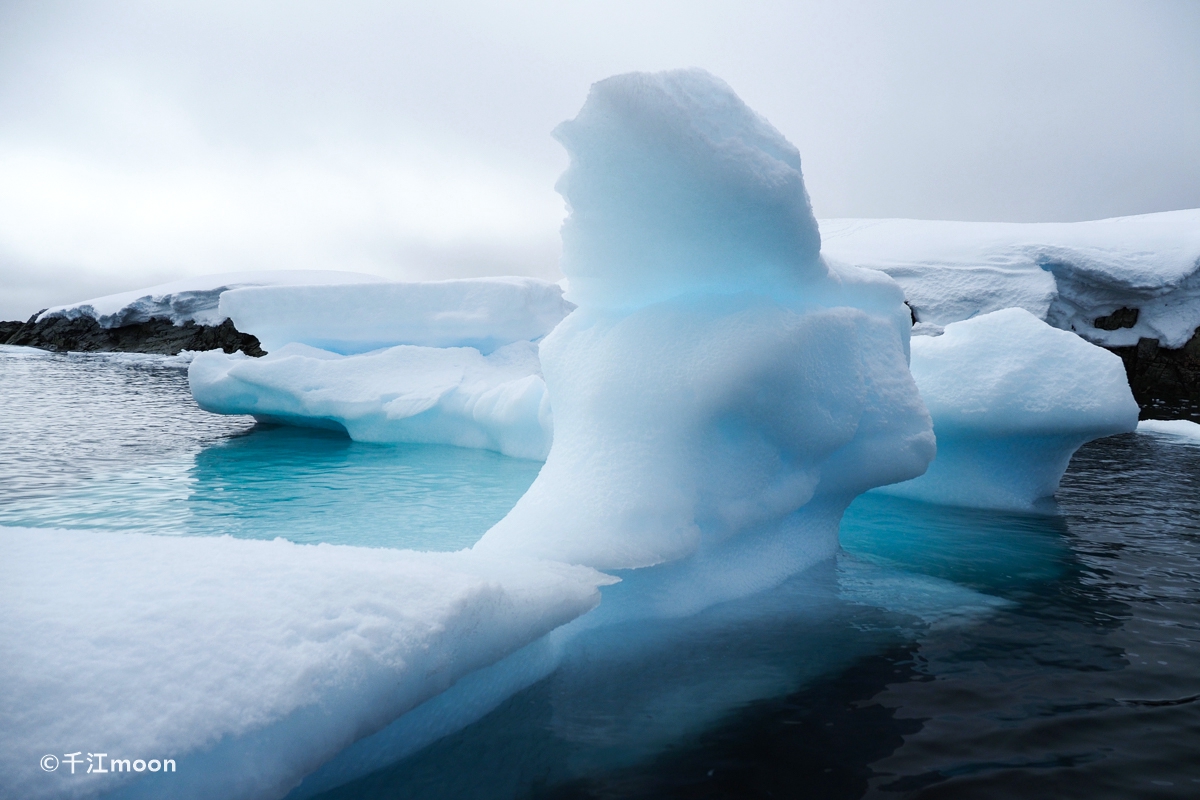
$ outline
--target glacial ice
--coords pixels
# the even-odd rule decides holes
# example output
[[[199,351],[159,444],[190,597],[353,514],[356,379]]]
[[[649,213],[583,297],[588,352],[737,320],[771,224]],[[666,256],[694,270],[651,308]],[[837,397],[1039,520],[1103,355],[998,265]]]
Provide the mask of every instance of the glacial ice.
[[[440,348],[473,347],[485,355],[506,344],[540,339],[562,320],[574,306],[564,300],[559,285],[536,279],[515,276],[438,281],[350,284],[338,286],[284,285],[234,289],[221,294],[218,312],[232,320],[239,331],[254,334],[268,353],[290,343],[299,343],[341,354],[358,354],[402,344]]]
[[[1200,424],[1186,420],[1141,420],[1137,426],[1137,432],[1166,436],[1193,442],[1200,443]]]
[[[935,451],[929,418],[906,366],[909,320],[900,287],[881,273],[831,266],[819,256],[820,241],[794,147],[719,80],[699,69],[612,77],[593,86],[581,113],[554,132],[570,153],[570,165],[557,186],[569,204],[562,264],[576,310],[540,343],[541,365],[554,409],[554,438],[545,466],[525,496],[474,548],[482,554],[515,552],[611,570],[633,570],[606,596],[606,608],[626,606],[636,614],[675,616],[766,587],[836,552],[839,515],[857,493],[921,474]]]
[[[911,371],[932,418],[937,439],[937,455],[924,476],[878,489],[885,493],[949,505],[1029,510],[1053,495],[1074,451],[1088,440],[1136,429],[1139,409],[1131,394],[1120,357],[1067,332],[1053,328],[1022,308],[1008,308],[947,325],[942,336],[916,336],[912,338]]]
[[[6,788],[24,798],[93,796],[121,789],[122,797],[223,798],[279,797],[350,742],[372,733],[474,670],[484,667],[592,608],[599,600],[596,586],[612,580],[589,569],[561,564],[480,556],[472,552],[432,553],[233,539],[0,528],[0,587],[3,697],[0,701],[0,771]],[[175,758],[178,771],[168,775],[44,773],[38,765],[43,754],[106,753],[109,758]]]
[[[920,322],[941,326],[1007,307],[1021,307],[1058,328],[1073,331],[1093,342],[1107,346],[1134,346],[1140,338],[1158,339],[1164,347],[1180,348],[1200,325],[1200,208],[1077,223],[1004,223],[885,219],[833,219],[820,221],[824,255],[863,267],[881,270],[899,281]],[[1101,327],[1095,322],[1122,308],[1138,310],[1136,324],[1118,320]]]
[[[345,430],[353,440],[381,443],[433,443],[488,449],[519,458],[544,459],[551,443],[553,422],[534,342],[518,341],[484,355],[472,347],[431,347],[403,345],[358,355],[344,356],[301,344],[287,344],[258,359],[213,350],[195,355],[189,369],[189,381],[194,398],[203,409],[226,414],[250,414],[261,420]]]
[[[306,270],[270,270],[213,274],[187,278],[151,287],[50,308],[39,314],[38,320],[54,317],[76,318],[93,317],[102,327],[111,328],[144,322],[154,318],[170,319],[176,326],[192,320],[199,325],[218,325],[228,317],[217,309],[222,292],[241,287],[316,284],[328,286],[346,284],[377,283],[384,280],[376,276],[350,272]]]

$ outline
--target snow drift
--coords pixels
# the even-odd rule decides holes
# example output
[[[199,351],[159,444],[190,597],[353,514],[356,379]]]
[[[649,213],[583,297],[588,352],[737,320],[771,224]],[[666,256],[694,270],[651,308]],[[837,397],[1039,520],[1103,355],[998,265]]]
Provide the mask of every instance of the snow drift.
[[[1093,438],[1135,430],[1139,409],[1129,389],[1121,358],[1072,334],[1048,326],[1024,309],[1010,308],[948,325],[941,336],[917,336],[912,339],[911,371],[932,417],[937,440],[937,456],[924,476],[878,490],[888,493],[941,504],[1026,510],[1054,494],[1076,448]]]
[[[993,223],[889,219],[871,220],[825,220],[820,223],[824,254],[846,262],[884,271],[901,283],[919,321],[941,326],[1007,307],[1021,307],[1056,327],[1078,333],[1093,342],[1109,347],[1135,345],[1141,337],[1156,339],[1165,347],[1182,348],[1200,324],[1200,208],[1078,223]]]
[[[480,557],[470,552],[428,553],[201,537],[175,537],[0,528],[0,603],[1,680],[3,685],[0,769],[6,789],[23,798],[92,796],[120,789],[122,797],[223,798],[279,797],[339,750],[456,682],[592,608],[599,600],[596,586],[611,580],[589,569],[559,564]],[[40,757],[79,751],[132,759],[176,759],[177,771],[167,775],[42,772]]]
[[[579,116],[555,130],[572,159],[558,186],[571,208],[563,233],[568,298],[580,306],[540,344],[541,362],[555,414],[554,439],[545,466],[526,495],[476,546],[477,553],[521,553],[607,569],[655,568],[647,576],[627,574],[617,593],[641,593],[638,613],[679,614],[774,584],[836,551],[838,518],[853,497],[871,487],[920,475],[934,452],[930,421],[906,367],[909,321],[900,287],[879,272],[833,267],[820,257],[820,236],[806,195],[797,150],[718,79],[700,70],[617,76],[595,84]]]
[[[38,321],[53,317],[79,318],[92,317],[104,328],[115,328],[159,318],[169,319],[177,326],[189,321],[208,326],[218,325],[229,316],[219,310],[220,297],[226,291],[239,287],[308,284],[327,285],[377,283],[384,280],[376,276],[350,272],[303,270],[224,273],[187,278],[155,286],[47,309],[38,316]]]

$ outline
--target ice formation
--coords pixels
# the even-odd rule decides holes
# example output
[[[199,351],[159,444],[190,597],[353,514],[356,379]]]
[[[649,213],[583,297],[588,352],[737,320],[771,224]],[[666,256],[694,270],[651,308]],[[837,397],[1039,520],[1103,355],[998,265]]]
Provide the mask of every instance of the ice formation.
[[[470,552],[428,553],[203,537],[176,537],[0,528],[0,604],[1,679],[6,689],[0,702],[0,769],[5,789],[23,798],[92,796],[123,788],[123,797],[250,798],[283,796],[305,775],[351,742],[378,729],[472,671],[489,664],[592,608],[598,601],[597,585],[611,580],[592,570],[560,564],[481,557]],[[76,751],[132,759],[176,759],[175,774],[42,772],[38,759]]]
[[[554,441],[539,477],[514,509],[475,546],[480,553],[516,552],[607,569],[658,568],[626,574],[605,605],[619,604],[616,593],[642,595],[637,614],[683,614],[778,582],[836,551],[838,518],[851,498],[874,486],[911,478],[923,472],[935,449],[928,418],[906,366],[909,319],[899,287],[882,273],[832,266],[823,260],[796,149],[719,80],[700,70],[618,76],[595,84],[580,115],[555,131],[572,159],[558,186],[569,204],[562,265],[577,309],[541,342],[541,362],[555,414]]]
[[[879,489],[883,492],[936,503],[990,508],[1033,509],[1038,501],[1053,495],[1074,451],[1086,441],[1107,435],[1135,430],[1139,409],[1130,392],[1120,358],[1067,332],[1052,328],[1022,308],[1009,308],[947,325],[943,335],[912,338],[911,371],[933,419],[938,454],[923,477]]]
[[[1103,346],[1135,346],[1140,338],[1158,339],[1163,347],[1180,348],[1200,325],[1200,208],[1078,223],[990,223],[892,219],[878,220],[833,219],[820,222],[824,254],[846,262],[884,271],[901,283],[919,321],[941,326],[1007,307],[1021,307],[1056,327],[1073,331]]]
[[[513,342],[538,340],[556,326],[572,309],[558,285],[533,278],[499,277],[473,279],[332,286],[272,286],[235,289],[220,295],[219,314],[231,318],[238,330],[255,335],[268,353],[290,343],[299,343],[341,354],[356,354],[402,344],[432,347],[472,347],[485,354]]]
[[[231,290],[221,296],[220,311],[229,315],[240,329],[258,335],[269,355],[258,360],[211,350],[196,357],[188,373],[193,395],[203,408],[217,413],[254,415],[260,419],[343,429],[356,441],[434,443],[489,449],[520,458],[545,459],[552,435],[552,420],[535,344],[574,307],[563,299],[560,286],[535,279],[515,277],[341,286],[266,287]]]
[[[303,270],[280,270],[225,273],[187,278],[155,286],[47,309],[38,316],[38,320],[54,317],[78,318],[91,316],[104,328],[114,328],[159,318],[169,319],[177,325],[192,321],[200,325],[219,325],[228,315],[220,312],[218,306],[222,293],[238,287],[316,284],[325,285],[376,283],[384,280],[376,276],[350,272]]]
[[[228,414],[250,414],[264,421],[344,429],[356,441],[434,443],[489,449],[519,458],[544,459],[549,449],[553,426],[550,406],[540,371],[536,344],[526,341],[506,345],[485,356],[472,347],[429,347],[402,345],[360,355],[344,356],[300,344],[288,344],[258,360],[213,350],[195,355],[189,369],[189,381],[195,400],[206,410]]]
[[[1137,426],[1137,432],[1162,435],[1200,443],[1200,424],[1186,420],[1141,420]]]

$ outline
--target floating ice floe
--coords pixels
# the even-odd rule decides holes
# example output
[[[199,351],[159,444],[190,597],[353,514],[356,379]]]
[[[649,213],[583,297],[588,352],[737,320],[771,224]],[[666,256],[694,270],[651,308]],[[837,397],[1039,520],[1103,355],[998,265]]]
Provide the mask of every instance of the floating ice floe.
[[[1137,425],[1137,432],[1161,435],[1178,438],[1200,443],[1200,424],[1186,420],[1142,420]]]
[[[1007,307],[1021,307],[1050,324],[1106,346],[1134,346],[1140,338],[1153,338],[1169,349],[1183,346],[1200,325],[1200,208],[1078,223],[997,223],[887,219],[872,220],[836,219],[820,221],[824,254],[839,260],[884,271],[901,283],[919,321],[941,326]]]
[[[221,294],[237,287],[313,284],[326,286],[344,284],[378,283],[384,280],[376,276],[351,272],[304,270],[277,270],[224,273],[187,278],[155,286],[47,309],[38,316],[38,321],[52,317],[78,318],[91,317],[106,329],[150,321],[153,317],[168,319],[178,326],[190,321],[200,325],[218,325],[229,316],[218,309]]]
[[[592,608],[599,600],[597,586],[612,579],[584,567],[456,553],[430,553],[233,539],[0,528],[0,604],[1,680],[0,775],[14,798],[88,797],[120,791],[121,797],[234,798],[282,797],[307,774],[354,740],[373,732],[470,673],[495,661]],[[38,766],[43,754],[63,760],[72,751],[94,756],[71,774],[65,765],[50,774]],[[115,760],[175,762],[170,773],[112,769]]]
[[[449,281],[396,283],[354,286],[271,287],[226,291],[219,305],[240,329],[258,336],[269,353],[259,360],[212,351],[195,356],[188,374],[192,392],[201,407],[221,414],[254,414],[258,419],[343,429],[356,441],[434,443],[489,449],[521,458],[545,459],[552,436],[551,409],[540,370],[536,341],[556,326],[572,309],[558,285],[530,278],[487,278]]]
[[[1136,429],[1139,409],[1130,392],[1121,358],[1070,333],[1052,328],[1024,309],[1009,308],[947,325],[942,336],[912,338],[911,371],[933,419],[938,454],[923,477],[878,489],[882,492],[943,504],[990,508],[1029,509],[1054,494],[1075,450],[1088,440]]]
[[[189,382],[196,401],[203,409],[226,414],[250,414],[261,420],[345,430],[354,440],[381,443],[435,443],[494,450],[517,458],[544,459],[549,450],[553,427],[551,410],[539,364],[536,345],[527,341],[505,345],[486,356],[471,347],[427,347],[403,345],[360,355],[345,356],[300,344],[288,344],[259,359],[214,350],[195,355],[189,369]]]

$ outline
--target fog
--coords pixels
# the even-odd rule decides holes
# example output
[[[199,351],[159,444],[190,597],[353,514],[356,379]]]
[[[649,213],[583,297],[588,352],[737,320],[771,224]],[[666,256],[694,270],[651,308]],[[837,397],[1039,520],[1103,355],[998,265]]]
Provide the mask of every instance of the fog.
[[[46,306],[207,272],[268,268],[349,269],[394,278],[433,278],[508,273],[557,278],[558,227],[566,210],[552,186],[566,159],[548,132],[578,110],[591,83],[614,73],[699,65],[722,77],[801,149],[810,194],[819,217],[851,216],[1024,221],[1069,221],[1200,206],[1200,4],[1189,2],[746,2],[304,3],[6,2],[0,3],[0,319],[21,319]]]

